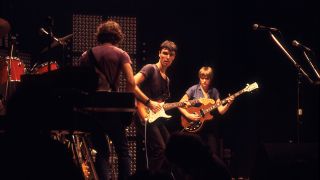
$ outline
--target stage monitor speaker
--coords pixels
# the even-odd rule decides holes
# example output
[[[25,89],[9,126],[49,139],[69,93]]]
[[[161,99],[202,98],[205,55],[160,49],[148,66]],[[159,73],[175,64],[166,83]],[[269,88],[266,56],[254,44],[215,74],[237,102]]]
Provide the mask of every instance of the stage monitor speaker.
[[[266,143],[259,149],[257,154],[256,163],[250,179],[255,180],[268,180],[266,179],[281,180],[287,179],[294,180],[319,180],[318,169],[318,143],[303,143],[299,144],[279,143]]]

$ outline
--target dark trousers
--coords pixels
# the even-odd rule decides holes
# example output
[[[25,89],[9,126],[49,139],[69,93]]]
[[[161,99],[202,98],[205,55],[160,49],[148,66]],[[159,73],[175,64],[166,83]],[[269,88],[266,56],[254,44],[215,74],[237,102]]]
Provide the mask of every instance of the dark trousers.
[[[100,180],[107,180],[109,176],[110,172],[109,173],[110,166],[109,161],[110,152],[109,145],[106,138],[107,134],[114,146],[118,157],[118,167],[119,173],[118,180],[125,180],[129,177],[130,173],[130,158],[129,154],[128,141],[126,136],[125,131],[126,126],[119,120],[98,120],[98,125],[97,130],[92,132],[91,137],[92,144],[93,148],[97,151],[95,165],[96,170]]]
[[[138,119],[136,122],[138,134],[139,132],[145,139],[146,140],[147,148],[147,152],[149,165],[149,169],[152,170],[156,171],[163,170],[167,170],[166,167],[167,162],[165,156],[164,152],[166,147],[166,144],[170,136],[170,134],[163,121],[165,121],[162,119],[158,119],[158,120],[152,123],[147,123],[146,128]],[[145,137],[145,133],[146,135],[146,139]],[[146,133],[145,132],[146,129]]]

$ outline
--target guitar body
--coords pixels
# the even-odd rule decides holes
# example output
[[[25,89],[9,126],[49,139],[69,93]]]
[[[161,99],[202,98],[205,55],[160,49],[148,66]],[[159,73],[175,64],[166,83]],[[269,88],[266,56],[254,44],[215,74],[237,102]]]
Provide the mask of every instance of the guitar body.
[[[147,120],[149,108],[142,103],[143,102],[137,101],[137,113],[139,118],[141,122],[143,122]]]
[[[171,116],[166,114],[164,108],[163,109],[164,102],[161,102],[160,104],[162,108],[157,112],[155,113],[151,110],[143,103],[139,101],[137,101],[137,109],[138,115],[141,121],[142,122],[149,121],[147,122],[151,123],[155,121],[159,118],[161,117],[169,119]]]
[[[213,118],[213,116],[209,113],[204,114],[202,113],[202,109],[206,109],[213,106],[213,104],[209,103],[208,104],[202,105],[199,107],[190,107],[186,109],[189,113],[194,113],[200,116],[201,118],[200,117],[199,121],[194,121],[190,120],[184,116],[181,116],[181,124],[184,129],[189,132],[196,132],[200,130],[204,122],[208,120],[212,120]]]

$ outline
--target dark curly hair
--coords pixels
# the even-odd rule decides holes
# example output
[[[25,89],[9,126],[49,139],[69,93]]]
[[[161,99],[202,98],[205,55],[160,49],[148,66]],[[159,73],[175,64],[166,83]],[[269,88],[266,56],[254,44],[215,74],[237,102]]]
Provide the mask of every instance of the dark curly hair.
[[[103,43],[110,43],[114,45],[119,43],[123,39],[124,35],[122,31],[121,26],[116,22],[112,20],[108,20],[108,21],[102,23],[97,27],[96,38],[97,36],[97,41],[102,44]]]

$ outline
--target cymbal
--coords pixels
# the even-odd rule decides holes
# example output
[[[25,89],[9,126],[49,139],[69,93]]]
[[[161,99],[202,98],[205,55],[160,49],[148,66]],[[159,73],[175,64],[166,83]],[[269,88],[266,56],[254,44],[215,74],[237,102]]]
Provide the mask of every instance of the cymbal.
[[[50,44],[50,48],[53,48],[59,45],[65,45],[69,39],[71,39],[73,36],[73,34],[70,34],[61,38],[54,38],[54,41]],[[46,47],[39,53],[43,53],[47,51],[48,51],[48,47]]]
[[[4,36],[10,32],[11,27],[9,23],[9,22],[2,18],[0,18],[0,38]]]
[[[60,38],[59,39],[59,40],[65,42],[73,37],[73,34],[70,34],[64,37]]]

